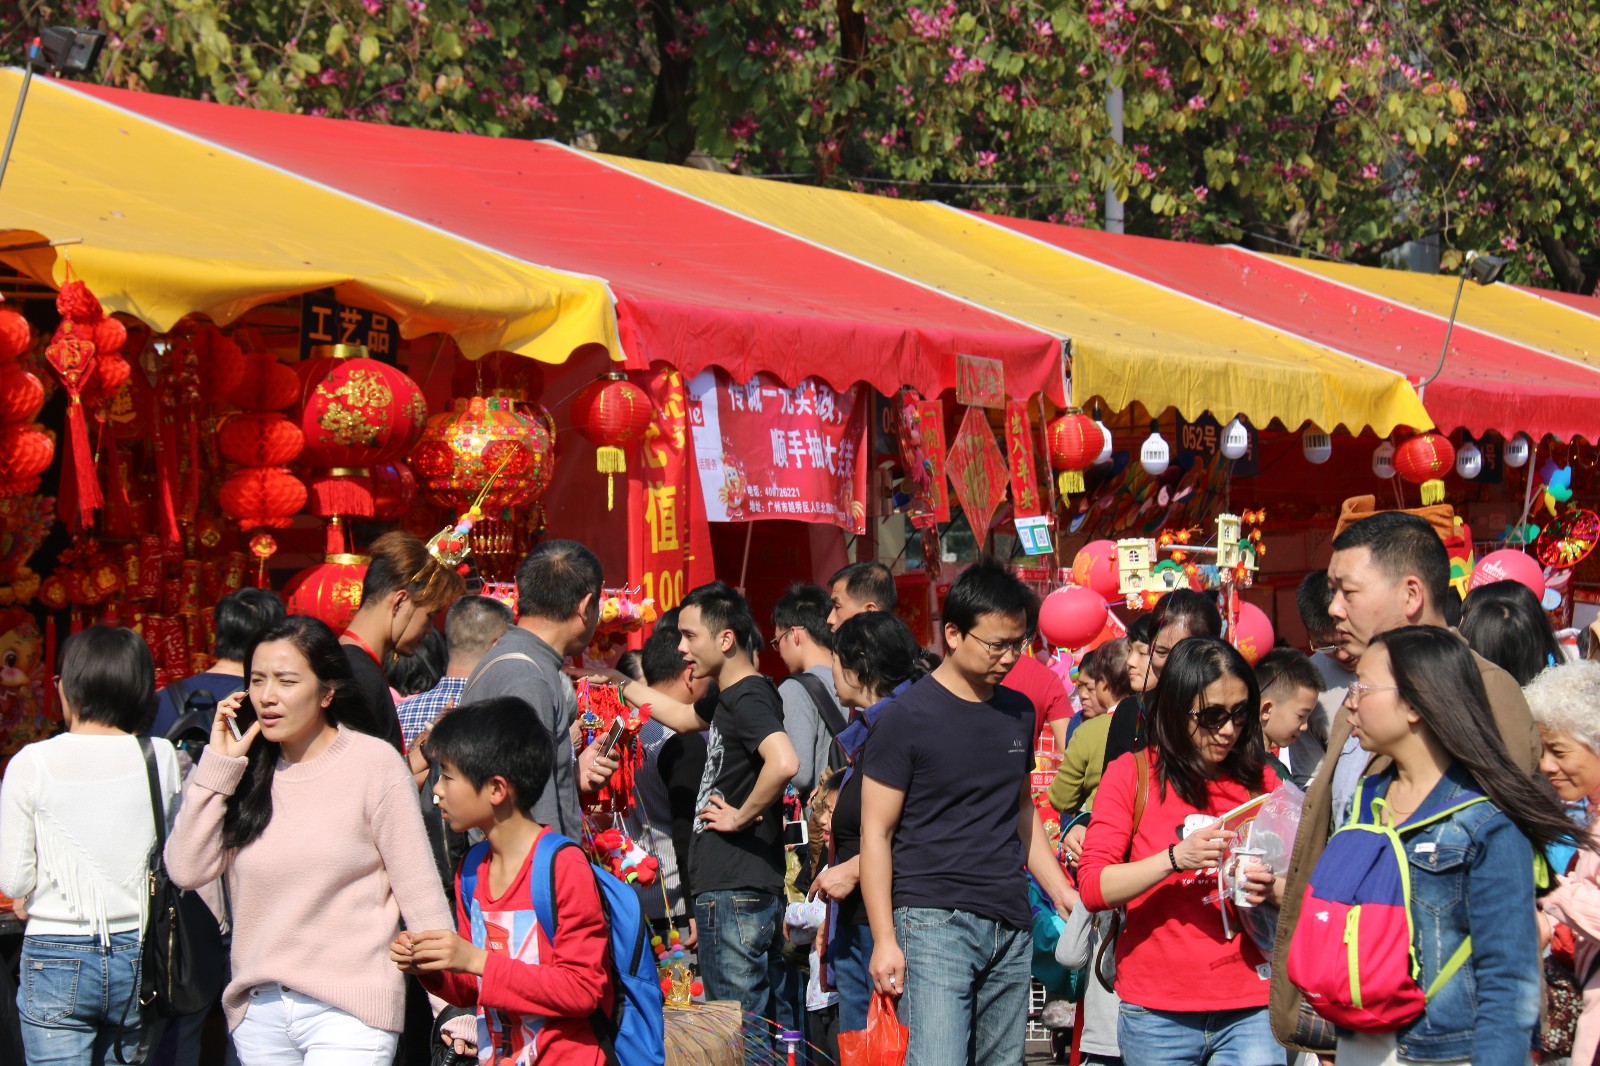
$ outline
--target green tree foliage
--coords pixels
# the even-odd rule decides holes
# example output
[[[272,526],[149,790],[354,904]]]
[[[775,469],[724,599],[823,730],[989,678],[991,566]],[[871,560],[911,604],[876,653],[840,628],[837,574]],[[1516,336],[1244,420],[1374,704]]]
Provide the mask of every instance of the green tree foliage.
[[[1600,8],[1590,0],[1101,0],[907,4],[900,0],[545,0],[24,0],[0,13],[0,53],[16,61],[29,26],[56,21],[99,22],[113,35],[105,81],[115,85],[257,107],[505,136],[564,138],[608,151],[887,194],[927,197],[1003,213],[1097,226],[1105,186],[1125,197],[1130,232],[1322,254],[1371,264],[1410,239],[1437,237],[1448,269],[1471,247],[1512,254],[1514,278],[1590,292],[1600,277],[1595,205],[1600,202]],[[1114,144],[1105,108],[1109,85],[1123,89],[1126,136]]]

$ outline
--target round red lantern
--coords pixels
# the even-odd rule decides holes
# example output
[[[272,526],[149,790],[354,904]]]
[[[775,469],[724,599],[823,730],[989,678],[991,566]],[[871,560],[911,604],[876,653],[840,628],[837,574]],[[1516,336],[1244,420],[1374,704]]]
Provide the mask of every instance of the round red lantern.
[[[1070,412],[1051,421],[1047,427],[1047,440],[1051,469],[1060,472],[1059,485],[1061,495],[1084,491],[1082,472],[1091,466],[1102,450],[1104,439],[1094,418],[1080,412]]]
[[[305,505],[307,494],[304,484],[285,467],[254,467],[238,471],[223,483],[219,492],[219,502],[224,513],[239,523],[242,530],[260,527],[286,528],[293,516]]]
[[[128,335],[126,326],[114,316],[107,316],[94,325],[93,335],[97,356],[101,358],[121,351],[127,340]]]
[[[113,398],[132,376],[132,366],[125,358],[114,350],[107,353],[97,352],[91,387],[84,391],[101,400]]]
[[[553,472],[553,438],[538,419],[519,417],[511,399],[475,397],[457,400],[454,411],[430,417],[421,440],[411,454],[410,461],[426,498],[456,514],[467,510],[487,485],[488,491],[480,504],[485,510],[525,504],[537,498],[547,486]]]
[[[196,334],[193,343],[198,359],[201,397],[208,402],[219,402],[235,392],[243,381],[246,370],[245,355],[237,343],[214,326],[208,326]]]
[[[32,330],[28,322],[19,312],[6,308],[0,308],[0,362],[10,361],[17,358],[28,351],[32,345],[33,337]]]
[[[369,467],[404,456],[421,436],[427,417],[427,404],[418,386],[399,369],[366,357],[366,348],[354,344],[315,348],[316,357],[301,365],[302,402],[295,417],[307,441],[300,461],[313,469],[309,482],[313,514],[371,517],[373,506]]]
[[[248,411],[279,411],[295,403],[300,398],[300,381],[293,369],[279,361],[276,356],[268,353],[252,353],[244,356],[239,381],[227,398],[232,405]]]
[[[16,365],[0,365],[0,424],[30,421],[40,412],[45,400],[44,385],[36,375]]]
[[[289,614],[306,615],[320,619],[337,633],[345,629],[360,606],[363,582],[370,562],[370,557],[348,554],[328,554],[323,562],[310,567],[291,578],[285,590],[285,599]]]
[[[643,437],[653,417],[653,406],[647,392],[619,373],[610,373],[583,387],[574,398],[571,410],[574,427],[597,447],[596,469],[608,476],[608,510],[614,505],[614,476],[626,472],[625,445]]]
[[[417,481],[410,467],[403,462],[391,462],[372,468],[373,519],[377,521],[392,521],[405,515],[410,509],[417,494]]]
[[[295,460],[303,448],[305,438],[298,427],[276,412],[250,412],[229,416],[220,428],[217,439],[220,451],[229,462],[252,467],[284,466]]]
[[[1426,432],[1412,437],[1400,445],[1394,455],[1394,468],[1405,480],[1421,486],[1421,497],[1424,505],[1438,504],[1444,499],[1445,487],[1442,479],[1455,464],[1455,449],[1447,437],[1435,432]]]
[[[54,457],[55,443],[54,437],[33,423],[22,423],[0,427],[0,496],[29,495],[39,488],[39,478],[49,467]]]

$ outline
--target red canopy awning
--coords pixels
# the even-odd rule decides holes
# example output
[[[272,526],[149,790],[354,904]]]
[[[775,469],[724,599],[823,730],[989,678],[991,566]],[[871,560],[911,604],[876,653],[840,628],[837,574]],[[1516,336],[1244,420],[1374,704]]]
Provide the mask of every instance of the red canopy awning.
[[[1414,382],[1427,377],[1437,366],[1447,324],[1439,317],[1241,249],[1152,239],[986,215],[989,221],[1071,253],[1161,285],[1405,375]],[[1600,396],[1600,372],[1540,349],[1470,329],[1457,321],[1442,372],[1423,392],[1425,405],[1440,429],[1462,428],[1477,436],[1490,429],[1508,437],[1520,431],[1568,438],[1593,435]],[[1600,299],[1528,290],[1576,308],[1600,311]]]
[[[683,195],[559,145],[290,115],[97,87],[76,86],[107,103],[512,256],[605,280],[616,297],[622,345],[630,366],[664,360],[690,375],[715,364],[742,381],[763,370],[791,383],[813,374],[842,389],[862,380],[886,395],[909,383],[930,396],[954,386],[957,353],[1004,360],[1008,393],[1020,397],[1043,391],[1060,399],[1060,341],[1044,332]]]

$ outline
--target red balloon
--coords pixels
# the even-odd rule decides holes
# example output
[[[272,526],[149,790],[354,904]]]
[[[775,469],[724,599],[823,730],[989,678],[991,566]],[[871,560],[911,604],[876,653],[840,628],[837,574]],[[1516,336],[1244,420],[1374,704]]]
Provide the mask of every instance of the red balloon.
[[[1107,611],[1105,598],[1091,588],[1071,586],[1057,590],[1046,597],[1040,609],[1039,630],[1052,647],[1079,648],[1094,639],[1106,627]]]
[[[1073,561],[1073,580],[1080,586],[1091,588],[1108,601],[1119,597],[1120,581],[1116,544],[1110,540],[1097,540],[1089,543],[1079,550]]]
[[[1542,598],[1546,589],[1546,585],[1542,566],[1534,557],[1513,549],[1500,549],[1484,556],[1475,567],[1468,584],[1469,591],[1486,584],[1506,580],[1516,581],[1528,587],[1536,597]]]
[[[1274,646],[1275,632],[1271,621],[1262,609],[1246,601],[1241,601],[1239,605],[1239,616],[1229,640],[1252,667],[1264,655]]]

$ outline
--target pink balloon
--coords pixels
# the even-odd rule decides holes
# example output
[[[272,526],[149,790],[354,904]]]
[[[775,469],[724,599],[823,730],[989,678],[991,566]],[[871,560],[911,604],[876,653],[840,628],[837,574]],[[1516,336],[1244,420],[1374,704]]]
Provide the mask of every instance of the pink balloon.
[[[1098,636],[1107,624],[1107,610],[1105,598],[1092,588],[1066,587],[1051,593],[1040,607],[1039,630],[1052,647],[1078,649]]]
[[[1485,584],[1506,580],[1513,580],[1523,584],[1532,590],[1537,597],[1543,597],[1546,586],[1542,567],[1535,558],[1513,549],[1500,549],[1485,556],[1477,563],[1469,580],[1468,587],[1469,591]]]
[[[1086,544],[1075,556],[1073,564],[1073,580],[1077,585],[1093,589],[1108,601],[1118,598],[1120,585],[1116,543],[1110,540],[1097,540]]]
[[[1274,645],[1275,633],[1271,621],[1262,609],[1246,601],[1240,601],[1239,616],[1231,637],[1231,642],[1252,667]]]

